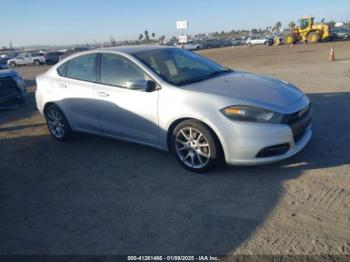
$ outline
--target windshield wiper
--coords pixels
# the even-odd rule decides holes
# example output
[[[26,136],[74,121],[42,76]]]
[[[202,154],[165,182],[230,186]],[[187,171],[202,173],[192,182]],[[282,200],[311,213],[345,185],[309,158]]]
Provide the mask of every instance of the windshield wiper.
[[[221,70],[215,71],[207,75],[203,80],[206,80],[220,75],[224,73],[229,73],[234,72],[230,69],[225,69],[227,70]]]
[[[224,73],[230,73],[234,71],[230,69],[226,69],[224,70],[218,70],[211,73],[205,76],[198,79],[191,79],[183,81],[177,84],[180,85],[180,86],[194,83],[210,79],[218,76]]]

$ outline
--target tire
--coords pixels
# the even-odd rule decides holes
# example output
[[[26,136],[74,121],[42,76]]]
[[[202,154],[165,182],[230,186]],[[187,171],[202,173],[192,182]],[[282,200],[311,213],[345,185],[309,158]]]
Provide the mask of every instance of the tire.
[[[349,38],[349,35],[344,35],[343,38],[345,40]]]
[[[252,43],[248,43],[247,45],[248,47],[252,47],[253,46]]]
[[[39,60],[34,60],[34,65],[39,66],[41,64]]]
[[[308,34],[307,37],[307,42],[313,44],[318,43],[320,41],[320,37],[318,33],[314,32],[312,32]]]
[[[12,62],[9,63],[9,66],[12,68],[16,67],[16,63],[12,61]]]
[[[171,142],[171,150],[176,158],[183,167],[193,172],[202,173],[207,171],[214,167],[218,163],[221,158],[221,154],[220,145],[212,131],[207,126],[196,120],[185,120],[176,126],[172,133]]]
[[[53,104],[48,107],[45,111],[45,116],[48,128],[51,134],[56,140],[61,141],[67,141],[72,135],[72,130],[66,118],[63,113],[58,106],[57,106]]]

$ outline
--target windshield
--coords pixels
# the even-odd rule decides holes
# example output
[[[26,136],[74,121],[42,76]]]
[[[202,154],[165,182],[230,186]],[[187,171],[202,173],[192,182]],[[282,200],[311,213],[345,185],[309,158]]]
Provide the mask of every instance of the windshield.
[[[205,58],[187,50],[175,48],[163,48],[165,49],[160,49],[138,52],[134,53],[133,55],[153,70],[158,75],[167,82],[178,86],[190,84],[212,78],[225,73],[232,72],[232,70],[228,69]]]

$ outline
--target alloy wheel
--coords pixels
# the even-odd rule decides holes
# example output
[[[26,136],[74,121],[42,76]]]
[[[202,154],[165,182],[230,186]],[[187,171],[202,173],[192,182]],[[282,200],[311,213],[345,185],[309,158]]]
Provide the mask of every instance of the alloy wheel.
[[[59,139],[64,137],[66,128],[65,125],[64,119],[62,115],[57,109],[53,108],[47,112],[47,123],[50,130],[53,135],[57,138],[59,138]]]
[[[205,167],[209,163],[211,155],[210,146],[207,139],[204,134],[197,129],[192,127],[185,127],[180,129],[176,135],[175,144],[176,152],[182,162],[186,165],[191,168],[198,169]]]

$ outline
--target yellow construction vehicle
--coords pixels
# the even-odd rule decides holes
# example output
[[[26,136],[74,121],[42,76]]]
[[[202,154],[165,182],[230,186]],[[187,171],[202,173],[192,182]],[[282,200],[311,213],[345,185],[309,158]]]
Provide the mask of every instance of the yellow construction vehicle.
[[[330,39],[331,37],[331,32],[330,27],[328,24],[320,23],[314,23],[314,17],[304,17],[299,20],[300,24],[299,26],[293,29],[292,28],[290,33],[285,36],[284,41],[285,44],[290,44],[300,42],[300,41],[304,43],[317,43],[321,41],[326,41]]]

